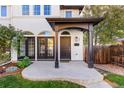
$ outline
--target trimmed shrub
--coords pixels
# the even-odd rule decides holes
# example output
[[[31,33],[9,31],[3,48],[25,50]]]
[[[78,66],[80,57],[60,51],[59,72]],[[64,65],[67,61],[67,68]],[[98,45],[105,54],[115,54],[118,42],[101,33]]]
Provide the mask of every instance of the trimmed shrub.
[[[21,61],[19,61],[18,60],[17,65],[19,68],[24,68],[30,65],[31,63],[30,59],[28,58],[30,57],[23,57],[25,58]]]

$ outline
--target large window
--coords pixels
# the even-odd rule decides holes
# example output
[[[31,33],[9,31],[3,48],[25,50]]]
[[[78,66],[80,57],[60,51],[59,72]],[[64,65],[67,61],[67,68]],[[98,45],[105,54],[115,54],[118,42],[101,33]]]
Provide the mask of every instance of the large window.
[[[51,15],[51,5],[44,5],[44,15]]]
[[[1,16],[5,17],[6,15],[7,17],[7,6],[1,6]]]
[[[65,17],[69,18],[72,17],[72,11],[66,11],[66,13]]]
[[[23,5],[22,8],[22,15],[29,15],[29,5]]]
[[[40,15],[40,5],[34,5],[34,15]]]

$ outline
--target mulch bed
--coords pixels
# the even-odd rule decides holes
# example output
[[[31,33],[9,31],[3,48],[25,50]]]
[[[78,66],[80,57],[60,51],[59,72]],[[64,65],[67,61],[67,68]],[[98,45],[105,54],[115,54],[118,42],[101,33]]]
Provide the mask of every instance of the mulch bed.
[[[20,72],[24,69],[19,69],[19,67],[16,71],[10,72],[6,72],[0,73],[0,77],[11,75],[16,75],[14,74],[22,73]],[[13,63],[11,62],[2,66],[0,66],[0,72],[1,70],[5,71],[5,69],[12,66],[16,66],[16,63]]]

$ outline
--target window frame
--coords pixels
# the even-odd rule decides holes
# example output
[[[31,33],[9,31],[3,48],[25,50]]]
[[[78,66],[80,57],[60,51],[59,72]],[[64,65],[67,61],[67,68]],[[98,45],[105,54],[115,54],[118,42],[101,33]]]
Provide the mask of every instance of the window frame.
[[[71,35],[70,32],[66,31],[63,31],[61,34],[61,36],[65,35],[64,36],[66,35],[67,36]]]
[[[51,15],[51,5],[44,5],[44,15]]]
[[[72,16],[72,11],[70,10],[66,11],[65,12],[65,17],[67,18],[71,18]],[[70,14],[69,15],[69,13],[70,13]]]
[[[39,5],[34,5],[33,8],[33,15],[41,15],[41,6]],[[38,8],[39,8],[39,9],[38,10]]]
[[[1,8],[1,17],[7,17],[7,6],[6,5],[2,5]]]
[[[22,15],[29,15],[30,7],[29,5],[22,5]]]

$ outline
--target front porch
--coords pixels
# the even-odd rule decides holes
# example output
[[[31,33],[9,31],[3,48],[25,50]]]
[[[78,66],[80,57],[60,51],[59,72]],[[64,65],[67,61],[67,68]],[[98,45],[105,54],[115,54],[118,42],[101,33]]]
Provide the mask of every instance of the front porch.
[[[71,62],[73,61],[66,63],[68,62],[59,62],[60,66],[60,68],[59,69],[55,69],[54,66],[55,66],[55,62],[53,61],[37,61],[33,62],[33,64],[23,70],[22,73],[23,78],[35,81],[53,80],[65,80],[77,83],[83,85],[87,87],[103,87],[101,88],[106,87],[112,87],[109,85],[104,81],[103,80],[103,76],[93,68],[94,69],[91,69],[87,68],[87,64],[83,62],[79,61],[81,62],[77,61],[77,62],[75,61]]]

